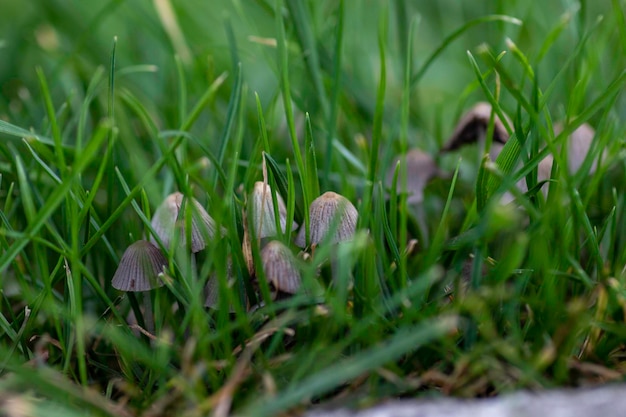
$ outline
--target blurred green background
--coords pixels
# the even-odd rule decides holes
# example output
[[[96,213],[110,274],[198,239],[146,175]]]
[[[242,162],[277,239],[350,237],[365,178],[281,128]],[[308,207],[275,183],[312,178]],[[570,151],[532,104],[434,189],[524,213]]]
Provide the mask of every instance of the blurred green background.
[[[81,93],[98,67],[108,68],[113,39],[117,36],[117,69],[146,64],[155,66],[157,71],[137,74],[119,79],[119,85],[130,90],[155,112],[162,128],[177,127],[177,83],[174,55],[178,55],[184,65],[191,94],[201,94],[217,75],[225,71],[232,74],[226,85],[232,85],[233,61],[226,26],[230,22],[249,92],[251,123],[256,113],[252,92],[258,92],[264,107],[274,102],[279,92],[275,53],[271,41],[275,36],[274,2],[258,1],[23,1],[2,0],[0,4],[0,88],[0,117],[18,125],[32,125],[43,119],[43,108],[39,106],[35,66],[42,66],[57,99],[78,103]],[[390,1],[387,46],[388,68],[386,114],[391,127],[399,112],[408,28],[413,20],[417,21],[413,51],[415,69],[440,45],[444,38],[469,20],[489,14],[506,14],[522,20],[522,26],[499,22],[481,24],[469,30],[447,48],[412,91],[410,128],[422,131],[423,147],[434,149],[452,129],[454,120],[466,104],[460,101],[462,93],[475,79],[465,52],[486,42],[497,52],[504,50],[506,37],[510,37],[527,56],[537,56],[544,40],[567,14],[578,11],[536,69],[544,88],[571,54],[585,30],[601,15],[612,20],[610,0],[583,2],[552,0],[539,2],[498,0],[475,2],[447,1]],[[373,115],[379,68],[377,38],[382,1],[346,1],[341,65],[345,88],[340,91],[339,135],[348,138],[359,132],[366,133]],[[294,101],[301,112],[310,112],[315,128],[322,129],[324,117],[303,57],[309,52],[300,50],[298,27],[289,17],[286,22],[290,54],[290,72]],[[338,1],[311,1],[306,2],[321,68],[325,71],[324,88],[329,93],[335,45]],[[595,38],[604,40],[585,52],[584,61],[594,63],[593,76],[611,80],[615,67],[609,62],[625,52],[611,49],[611,39],[619,33],[603,34],[600,26]],[[554,113],[564,115],[566,105],[585,106],[585,103],[568,103],[568,86],[573,78],[590,75],[574,64],[557,86],[549,103]],[[211,135],[221,130],[225,112],[215,111],[205,133]],[[217,106],[226,105],[229,90],[221,89]],[[474,102],[482,97],[479,90],[464,98]],[[287,18],[292,4],[287,2],[283,13]],[[624,97],[617,110],[624,114]],[[595,91],[589,90],[585,97],[592,98]],[[514,103],[503,97],[505,105]],[[415,143],[417,135],[408,139]]]

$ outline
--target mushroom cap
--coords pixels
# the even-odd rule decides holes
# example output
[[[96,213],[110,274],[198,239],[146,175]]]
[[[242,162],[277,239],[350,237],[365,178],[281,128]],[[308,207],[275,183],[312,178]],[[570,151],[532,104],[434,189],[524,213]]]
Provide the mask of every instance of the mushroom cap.
[[[356,231],[356,226],[358,218],[358,212],[352,203],[341,195],[330,191],[323,194],[312,202],[309,209],[310,225],[310,236],[311,244],[318,244],[323,241],[329,230],[333,224],[334,219],[338,216],[338,222],[330,243],[337,243],[351,239]],[[296,245],[302,247],[306,247],[306,232],[304,227],[301,227],[295,241]]]
[[[438,168],[432,157],[428,154],[418,149],[413,149],[406,154],[406,170],[407,174],[406,183],[406,187],[403,191],[409,194],[407,201],[410,204],[420,204],[423,200],[423,191],[430,180],[438,174]],[[396,168],[396,164],[404,162],[402,156],[397,156],[387,172],[386,181],[387,186],[392,187],[394,175]],[[397,190],[400,191],[402,188],[402,179],[398,176]]]
[[[552,168],[554,160],[552,155],[548,155],[548,156],[539,162],[538,166],[537,179],[540,182],[549,180],[551,176]],[[547,193],[547,189],[543,189],[545,195]]]
[[[567,148],[567,156],[568,170],[572,175],[580,169],[590,149],[595,136],[595,130],[589,125],[585,123],[572,132],[568,139]],[[538,164],[537,181],[546,181],[550,179],[554,159],[552,155],[548,155]],[[523,192],[527,191],[525,180],[521,179],[516,186]],[[554,125],[554,132],[556,136],[563,131],[563,125],[560,123]],[[513,200],[513,197],[507,193],[500,202],[507,203]],[[596,169],[596,162],[594,161],[589,170],[589,174],[593,174]],[[542,188],[543,195],[547,197],[548,189],[545,185]],[[500,146],[496,155],[501,148]]]
[[[486,102],[479,102],[466,113],[465,113],[457,124],[454,131],[442,149],[443,152],[451,151],[459,148],[467,144],[475,143],[483,139],[486,133],[492,111],[492,105]],[[493,141],[499,143],[506,143],[509,137],[509,135],[502,120],[495,114],[494,123]]]
[[[267,243],[261,251],[260,255],[262,260],[264,274],[267,281],[273,284],[276,289],[289,294],[293,294],[297,292],[301,285],[301,277],[297,262],[293,254],[289,248],[280,241],[275,240]]]
[[[549,180],[551,176],[553,161],[554,163],[553,156],[550,154],[540,161],[537,167],[537,181],[540,182]],[[500,199],[500,204],[507,204],[515,200],[512,194],[508,192],[505,192]],[[517,182],[516,186],[521,192],[526,193],[528,189],[525,178],[522,178]],[[545,183],[541,188],[541,192],[543,193],[544,197],[547,197],[548,192],[548,188]]]
[[[276,236],[279,234],[276,228],[276,224],[272,194],[272,190],[270,186],[263,182],[259,181],[254,183],[254,187],[249,197],[249,203],[248,215],[251,219],[256,238],[263,238]],[[286,229],[287,217],[287,208],[280,194],[276,193],[279,221],[283,233]],[[294,221],[290,230],[295,230],[298,225]]]
[[[185,222],[180,211],[184,197],[181,192],[176,192],[169,195],[157,209],[154,214],[151,221],[151,225],[154,231],[162,241],[165,248],[169,249],[171,241],[176,230],[180,230],[180,238],[179,243],[184,245],[186,241],[186,233],[184,229]],[[216,237],[217,231],[217,226],[215,222],[198,201],[195,198],[191,197],[186,201],[192,203],[191,212],[191,251],[195,253],[205,248],[207,243],[207,238],[212,239]],[[155,238],[151,236],[150,241],[156,244]],[[224,227],[220,228],[222,234],[226,233]]]
[[[591,126],[586,123],[584,123],[572,132],[568,139],[567,149],[568,163],[568,171],[572,174],[578,171],[581,167],[590,149],[595,136],[595,131]],[[554,130],[556,136],[563,131],[563,125],[559,123],[555,125]],[[596,164],[595,160],[589,171],[589,174],[593,174],[596,169]]]
[[[159,274],[163,273],[168,264],[167,260],[158,248],[151,243],[145,240],[139,240],[128,247],[124,253],[121,259],[117,269],[112,279],[112,286],[118,290],[134,292],[146,291],[165,285],[159,278]]]

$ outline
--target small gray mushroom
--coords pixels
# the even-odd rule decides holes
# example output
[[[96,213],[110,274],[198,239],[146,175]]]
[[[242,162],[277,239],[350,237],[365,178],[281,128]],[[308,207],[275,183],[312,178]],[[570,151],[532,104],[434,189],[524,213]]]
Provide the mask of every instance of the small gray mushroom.
[[[275,240],[267,243],[260,253],[263,265],[263,270],[266,280],[274,286],[279,291],[289,294],[295,294],[301,286],[301,276],[296,259],[290,249],[279,241]]]
[[[179,244],[185,244],[186,237],[186,233],[184,229],[184,219],[180,211],[184,197],[181,192],[176,192],[169,195],[157,209],[152,217],[151,224],[152,228],[162,242],[166,249],[168,250],[176,232],[180,233]],[[218,227],[215,222],[198,201],[192,197],[187,199],[187,203],[191,203],[191,251],[195,253],[205,248],[207,244],[207,239],[212,239],[216,237],[218,232]],[[151,235],[150,240],[156,244],[156,240]],[[220,228],[222,234],[226,233],[225,228]]]
[[[130,292],[138,292],[147,291],[164,285],[159,276],[167,268],[168,262],[159,249],[151,243],[145,240],[139,240],[128,247],[124,253],[121,259],[117,269],[112,279],[112,286],[118,290]]]
[[[311,203],[309,211],[310,223],[310,245],[316,245],[323,241],[333,225],[336,218],[336,227],[330,243],[338,243],[344,241],[351,240],[355,232],[358,218],[358,212],[352,203],[344,197],[334,192],[326,192]],[[307,246],[305,229],[302,226],[295,240],[296,245],[303,247]]]
[[[541,182],[549,180],[551,176],[552,167],[553,163],[553,159],[552,155],[547,155],[544,159],[540,161],[537,167],[537,181]],[[505,192],[500,199],[500,204],[507,204],[513,201],[514,199],[513,195],[509,192]],[[516,186],[522,193],[526,193],[528,189],[525,178],[521,178],[517,183]],[[543,193],[544,197],[547,197],[548,192],[548,188],[545,183],[541,188],[541,192]]]
[[[276,236],[280,233],[277,231],[272,194],[273,191],[268,184],[258,181],[255,184],[253,189],[248,198],[248,214],[255,229],[255,236],[259,239]],[[287,208],[281,196],[277,192],[276,196],[280,228],[283,233],[286,230],[287,218]],[[291,228],[292,231],[298,227],[297,223],[293,222]]]
[[[435,162],[430,155],[418,149],[413,149],[407,153],[405,159],[401,156],[396,156],[393,163],[388,170],[386,178],[386,185],[389,187],[393,186],[393,180],[397,165],[406,159],[406,187],[402,188],[402,179],[399,170],[396,188],[398,192],[403,191],[409,194],[407,200],[408,204],[420,204],[423,200],[423,193],[429,181],[433,178],[438,175],[439,171]]]
[[[121,259],[117,269],[112,279],[112,286],[120,291],[131,292],[145,292],[165,285],[161,278],[168,264],[167,260],[158,248],[147,240],[140,240],[128,246]],[[145,329],[148,333],[154,332],[154,319],[150,300],[150,296],[143,296],[143,314]],[[127,320],[130,326],[137,325],[137,321],[134,314],[129,314]]]
[[[466,113],[463,116],[457,124],[454,131],[442,149],[442,153],[455,150],[467,144],[480,142],[484,140],[487,130],[492,111],[492,105],[486,102],[479,102]],[[509,138],[509,135],[502,120],[495,114],[494,121],[493,142],[505,144]]]
[[[575,173],[580,169],[590,149],[595,136],[595,131],[589,124],[584,123],[572,132],[568,139],[567,147],[568,167],[570,173]],[[555,125],[554,130],[555,135],[560,134],[563,130],[563,125],[559,123]],[[590,175],[594,173],[596,169],[596,164],[595,160],[589,171]]]

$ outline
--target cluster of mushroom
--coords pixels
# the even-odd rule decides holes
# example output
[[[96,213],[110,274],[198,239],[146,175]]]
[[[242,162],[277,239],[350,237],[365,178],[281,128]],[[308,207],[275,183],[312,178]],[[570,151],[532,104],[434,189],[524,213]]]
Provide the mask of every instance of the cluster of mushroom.
[[[162,250],[169,251],[172,245],[189,245],[189,249],[193,254],[202,250],[207,246],[207,240],[219,238],[227,233],[224,228],[219,227],[199,202],[192,197],[185,198],[179,191],[167,197],[155,212],[150,224],[154,233],[146,240],[140,240],[130,245],[123,255],[112,281],[113,288],[123,291],[146,291],[164,285],[163,278],[168,268],[168,262]],[[250,277],[257,279],[256,271],[262,268],[263,275],[274,291],[273,296],[280,293],[295,294],[301,288],[301,274],[297,258],[290,246],[284,243],[289,238],[281,238],[286,232],[298,230],[298,225],[294,222],[288,226],[287,211],[283,198],[272,190],[266,182],[256,182],[248,196],[246,209],[244,213],[244,231],[242,251]],[[304,250],[313,248],[323,242],[334,244],[351,239],[355,232],[358,216],[357,210],[349,200],[335,192],[327,192],[314,200],[309,207],[310,227],[307,234],[304,224],[300,227],[293,243]],[[439,174],[439,168],[431,156],[419,149],[413,149],[403,156],[398,156],[387,175],[387,183],[390,187],[397,176],[398,164],[406,163],[406,181],[398,181],[397,186],[408,195],[407,202],[418,207],[423,200],[424,190],[430,180]],[[483,142],[494,110],[489,103],[479,103],[462,117],[452,135],[440,152],[451,152],[467,144]],[[573,173],[580,168],[591,146],[595,133],[591,127],[584,123],[570,135],[568,143],[568,170]],[[493,140],[490,156],[494,161],[510,137],[506,125],[511,126],[510,121],[494,116],[493,121]],[[552,154],[548,156],[538,164],[538,182],[544,182],[550,179],[553,162]],[[215,307],[217,302],[217,277],[212,275],[207,285],[206,307]],[[191,230],[186,232],[182,207],[191,209]],[[255,245],[260,255],[261,265],[255,267],[253,249]],[[527,192],[525,181],[521,180],[516,185],[521,192]],[[499,200],[504,203],[513,200],[508,193]],[[557,125],[555,134],[563,130]],[[595,169],[595,164],[591,168],[591,174]]]
[[[134,292],[147,291],[164,285],[164,277],[168,269],[168,260],[161,250],[169,251],[175,245],[189,246],[189,250],[194,254],[206,248],[208,240],[217,239],[226,234],[226,230],[220,227],[195,198],[183,196],[179,191],[167,197],[155,212],[150,224],[155,236],[135,242],[126,249],[112,280],[112,286],[118,290]],[[244,233],[242,250],[250,276],[256,279],[256,272],[252,252],[252,245],[259,245],[263,274],[276,293],[295,294],[301,286],[301,274],[297,259],[290,247],[277,238],[285,232],[287,224],[287,211],[283,198],[278,194],[274,194],[269,185],[263,182],[256,182],[247,199],[247,209],[244,213]],[[301,248],[312,248],[324,241],[335,243],[351,239],[355,232],[358,214],[353,204],[343,196],[333,192],[326,192],[312,202],[309,209],[310,218],[309,243],[306,242],[306,229],[302,226],[293,242]],[[208,279],[205,307],[217,307],[217,278],[214,274]],[[191,230],[187,232],[182,208],[189,203],[191,211]],[[250,224],[254,229],[254,240],[250,237],[246,216],[250,216]],[[278,211],[275,216],[273,194],[275,195]],[[289,230],[295,230],[298,226],[294,221]],[[338,219],[337,227],[333,228],[333,219]],[[333,230],[334,235],[326,237]]]
[[[430,180],[440,174],[435,160],[427,153],[417,148],[411,150],[404,156],[397,156],[387,175],[387,184],[391,186],[397,164],[406,161],[407,182],[404,188],[399,181],[396,187],[409,194],[407,203],[417,205],[422,202],[424,189]],[[484,102],[479,102],[462,116],[454,131],[440,152],[445,153],[454,151],[466,145],[475,143],[484,144],[485,138],[493,110],[491,104]],[[585,123],[572,132],[568,139],[567,146],[567,167],[570,174],[577,172],[581,167],[592,145],[595,133],[592,127]],[[513,125],[505,115],[505,122],[494,114],[493,127],[493,141],[489,154],[491,160],[495,161],[509,139],[509,134],[506,127]],[[550,179],[554,160],[553,155],[549,154],[538,165],[537,181],[545,184]],[[527,192],[526,182],[522,179],[515,186],[523,193]],[[501,203],[509,203],[514,198],[507,192],[501,199]],[[563,132],[563,125],[557,123],[554,128],[555,136]],[[595,161],[588,174],[595,173],[596,166]],[[547,196],[547,187],[543,186],[541,191]]]
[[[186,231],[181,225],[183,224],[181,212],[185,198],[181,192],[175,192],[167,197],[155,212],[151,221],[151,227],[155,235],[151,235],[148,240],[139,240],[128,247],[122,257],[112,280],[112,286],[117,289],[123,291],[137,292],[146,291],[163,286],[164,283],[162,279],[168,268],[168,261],[157,245],[162,245],[163,249],[168,250],[174,243],[186,245]],[[207,239],[216,239],[218,229],[216,223],[197,200],[192,197],[186,200],[191,203],[191,229],[190,234],[191,252],[196,253],[204,249],[207,244]],[[221,228],[221,235],[225,234],[225,229]]]
[[[263,182],[256,182],[248,198],[246,216],[250,218],[250,225],[253,229],[254,241],[247,227],[244,230],[243,253],[251,276],[255,276],[254,260],[252,254],[252,245],[259,245],[264,277],[275,291],[274,296],[280,293],[295,294],[301,286],[301,276],[296,257],[290,248],[277,237],[286,232],[288,222],[286,205],[280,194],[274,192],[268,184]],[[293,243],[303,250],[307,248],[312,249],[326,240],[331,244],[350,240],[355,233],[358,216],[357,210],[349,200],[339,194],[329,191],[316,198],[309,206],[310,227],[309,232],[309,242],[306,241],[307,232],[304,225],[301,226]],[[288,230],[296,230],[298,226],[294,221]],[[337,220],[336,227],[333,228],[333,220]],[[276,206],[274,206],[274,193],[276,200]],[[273,208],[279,209],[277,214]]]

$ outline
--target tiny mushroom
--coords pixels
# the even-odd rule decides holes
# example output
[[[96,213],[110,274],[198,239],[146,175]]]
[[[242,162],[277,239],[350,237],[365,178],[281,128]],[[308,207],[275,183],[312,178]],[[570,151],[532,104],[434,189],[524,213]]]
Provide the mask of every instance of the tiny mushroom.
[[[450,138],[442,148],[442,152],[454,150],[466,144],[475,143],[484,139],[492,109],[489,103],[481,102],[476,105],[462,117]],[[584,123],[574,130],[567,139],[567,163],[570,174],[576,173],[581,167],[591,148],[595,135],[594,129],[588,124]],[[501,120],[495,115],[494,122],[494,140],[490,152],[491,159],[495,160],[506,142],[509,136]],[[550,178],[554,157],[549,155],[538,164],[538,181],[546,181]],[[554,125],[554,135],[559,135],[564,129],[560,122]],[[527,191],[525,182],[523,178],[516,186],[523,192]],[[588,173],[593,174],[597,168],[595,160]],[[542,188],[543,193],[547,194],[547,188]],[[505,200],[510,201],[513,197],[507,196]]]
[[[487,131],[492,111],[492,105],[486,102],[479,102],[466,113],[457,124],[455,130],[442,149],[442,152],[452,151],[461,147],[466,144],[475,143],[483,140]],[[494,143],[506,143],[509,137],[509,135],[502,120],[496,114],[494,117],[494,124],[493,139]]]
[[[581,167],[591,147],[596,132],[587,124],[583,124],[575,129],[569,137],[567,143],[568,149],[567,160],[568,170],[570,174],[576,173]],[[538,182],[550,180],[554,159],[553,155],[549,154],[544,159],[539,162],[537,169],[537,178]],[[524,192],[528,191],[525,180],[521,179],[517,184],[518,189]],[[556,135],[563,131],[562,124],[556,124],[554,130]],[[508,202],[513,199],[510,195],[504,194],[502,202]],[[595,160],[589,171],[590,175],[594,173],[596,169],[596,164]],[[544,196],[547,196],[548,188],[543,185],[542,190]]]
[[[322,242],[333,226],[336,227],[330,243],[337,243],[352,239],[355,232],[358,218],[358,212],[352,203],[347,199],[341,195],[334,192],[326,192],[311,203],[309,211],[310,223],[310,245],[316,245]],[[301,227],[295,241],[296,245],[303,247],[307,246],[305,228]]]
[[[164,282],[161,280],[161,276],[167,267],[168,263],[166,259],[159,249],[149,241],[144,240],[140,240],[128,246],[121,259],[117,269],[112,279],[112,286],[120,291],[131,292],[145,292],[163,286]],[[149,332],[153,332],[155,327],[150,297],[144,295],[143,300],[143,315],[145,330]],[[129,314],[127,320],[130,325],[137,324],[134,314]]]
[[[254,273],[254,262],[252,252],[251,232],[249,231],[247,219],[249,218],[255,237],[261,248],[263,247],[266,241],[286,231],[287,221],[287,208],[280,194],[276,193],[276,199],[278,211],[278,221],[280,228],[280,233],[277,228],[273,200],[273,191],[267,183],[260,181],[256,181],[254,186],[248,197],[247,204],[247,209],[244,213],[244,233],[242,245],[242,250],[248,271],[252,276]],[[298,226],[295,220],[291,226],[291,231],[295,230]]]
[[[180,212],[184,197],[181,192],[176,192],[169,195],[157,209],[154,214],[151,223],[152,228],[167,249],[169,248],[176,231],[180,230],[180,244],[185,244],[186,234],[184,228],[184,221]],[[206,247],[207,242],[206,238],[213,239],[217,234],[217,226],[215,222],[198,201],[191,196],[187,200],[191,205],[191,251],[194,253],[198,252]],[[156,244],[155,238],[151,236],[150,240]],[[225,234],[225,228],[220,228],[222,234]]]
[[[589,125],[585,123],[581,125],[570,134],[567,144],[568,160],[568,166],[569,172],[573,174],[580,169],[590,149],[595,136],[595,130]],[[555,135],[560,134],[563,130],[563,125],[559,123],[555,125],[554,130]],[[596,163],[595,160],[589,171],[589,174],[593,174],[596,169]]]
[[[450,138],[442,149],[442,152],[452,151],[465,145],[480,142],[484,140],[491,114],[493,110],[491,104],[484,102],[479,102],[462,117]],[[501,119],[496,114],[494,117],[494,125],[493,142],[489,154],[490,160],[495,161],[503,149],[509,137],[508,133]],[[549,155],[538,164],[538,171],[537,180],[540,182],[549,180],[550,178],[553,161],[552,155]],[[514,200],[513,194],[506,192],[501,196],[500,203],[506,204]],[[527,192],[528,190],[525,179],[522,178],[515,186],[522,192]],[[542,188],[543,195],[547,195],[547,187]],[[507,121],[510,126],[510,122],[507,117]]]
[[[279,241],[273,240],[266,244],[261,252],[261,257],[263,265],[263,270],[266,280],[273,285],[275,289],[288,294],[295,294],[301,286],[301,277],[297,262],[291,250],[285,245]]]
[[[398,191],[403,190],[409,194],[407,200],[408,204],[420,204],[423,200],[423,193],[429,181],[438,174],[439,170],[433,158],[428,154],[418,149],[413,149],[407,153],[405,159],[401,156],[397,156],[387,172],[386,183],[387,187],[392,187],[397,166],[406,160],[406,187],[404,188],[402,184],[403,180],[400,174],[401,171],[398,172],[396,188]]]
[[[112,286],[118,290],[130,292],[137,292],[146,291],[163,286],[163,282],[159,279],[159,275],[162,274],[168,263],[166,259],[158,248],[151,243],[145,240],[139,240],[128,247],[124,253],[121,259],[117,269],[112,279]]]
[[[280,233],[277,232],[272,193],[273,195],[273,191],[268,184],[259,181],[254,184],[253,189],[249,196],[248,203],[248,214],[251,218],[252,224],[254,227],[255,236],[259,239],[276,236]],[[279,223],[283,233],[286,229],[287,221],[287,208],[280,194],[276,193]],[[298,227],[297,223],[293,222],[291,228],[292,231]]]

